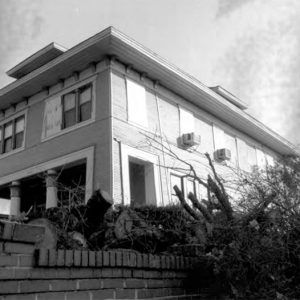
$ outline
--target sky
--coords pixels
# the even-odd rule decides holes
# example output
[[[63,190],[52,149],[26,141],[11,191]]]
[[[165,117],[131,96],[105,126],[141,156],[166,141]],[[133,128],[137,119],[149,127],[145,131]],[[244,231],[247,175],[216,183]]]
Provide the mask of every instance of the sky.
[[[53,41],[68,48],[73,46],[109,26],[115,27],[195,77],[208,86],[220,85],[249,105],[247,112],[296,145],[300,145],[300,90],[300,0],[294,0],[129,0],[0,0],[0,88],[12,81],[5,72],[30,55]]]

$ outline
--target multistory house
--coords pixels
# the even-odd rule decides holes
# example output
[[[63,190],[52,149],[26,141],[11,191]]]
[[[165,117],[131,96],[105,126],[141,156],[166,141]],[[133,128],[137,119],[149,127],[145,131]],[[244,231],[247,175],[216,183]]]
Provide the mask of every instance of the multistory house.
[[[186,166],[166,153],[168,147],[182,160],[193,163],[199,176],[205,178],[209,169],[204,153],[210,153],[221,175],[229,178],[229,173],[248,172],[255,166],[263,168],[281,156],[295,154],[294,146],[245,112],[248,106],[220,86],[210,88],[112,27],[110,27],[68,50],[54,43],[40,50],[11,69],[6,73],[17,80],[0,89],[0,195],[3,213],[15,215],[32,207],[38,209],[56,206],[60,200],[70,199],[71,190],[83,191],[85,202],[99,187],[111,194],[115,203],[142,205],[146,204],[163,205],[176,201],[172,187],[175,183],[186,193],[192,191],[202,198],[206,191],[182,170]]]

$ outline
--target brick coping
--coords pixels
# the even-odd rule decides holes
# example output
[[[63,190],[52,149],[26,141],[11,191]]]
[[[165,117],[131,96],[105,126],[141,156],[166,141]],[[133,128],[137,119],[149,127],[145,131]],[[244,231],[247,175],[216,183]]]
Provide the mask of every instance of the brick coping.
[[[71,250],[58,250],[41,248],[36,250],[35,255],[35,266],[40,267],[117,267],[168,270],[189,270],[194,269],[199,259],[195,257],[189,257],[170,255],[156,255],[140,253],[133,251],[127,251],[117,250],[105,251]]]

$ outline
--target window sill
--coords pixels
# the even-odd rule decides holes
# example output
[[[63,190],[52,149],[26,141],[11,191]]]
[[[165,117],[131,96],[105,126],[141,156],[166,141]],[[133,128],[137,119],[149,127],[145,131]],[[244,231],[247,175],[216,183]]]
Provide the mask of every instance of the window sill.
[[[80,128],[88,125],[94,122],[95,120],[95,118],[92,118],[86,121],[82,122],[81,122],[73,126],[63,129],[57,133],[49,136],[47,137],[41,138],[41,142],[44,142],[60,136],[71,132]]]
[[[18,148],[6,153],[0,154],[0,160],[9,156],[20,152],[24,150],[25,149],[24,144],[22,147]]]

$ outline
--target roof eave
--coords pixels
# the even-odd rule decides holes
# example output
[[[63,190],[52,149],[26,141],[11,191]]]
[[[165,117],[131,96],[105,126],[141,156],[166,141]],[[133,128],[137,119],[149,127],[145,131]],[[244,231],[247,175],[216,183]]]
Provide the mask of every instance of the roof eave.
[[[160,81],[166,87],[183,96],[190,101],[234,127],[237,127],[263,144],[265,144],[272,149],[282,155],[291,154],[297,154],[294,146],[258,121],[253,118],[233,104],[229,102],[196,79],[143,46],[112,27],[109,27],[99,33],[77,45],[50,62],[8,85],[0,90],[0,106],[10,103],[13,103],[21,99],[16,99],[18,95],[25,91],[29,92],[42,87],[29,88],[30,83],[43,85],[43,81],[54,81],[58,75],[54,71],[67,65],[67,62],[75,58],[81,53],[88,52],[89,49],[93,47],[97,50],[91,53],[97,55],[115,55],[121,58],[123,62],[133,64],[138,70],[147,72],[149,76]]]

